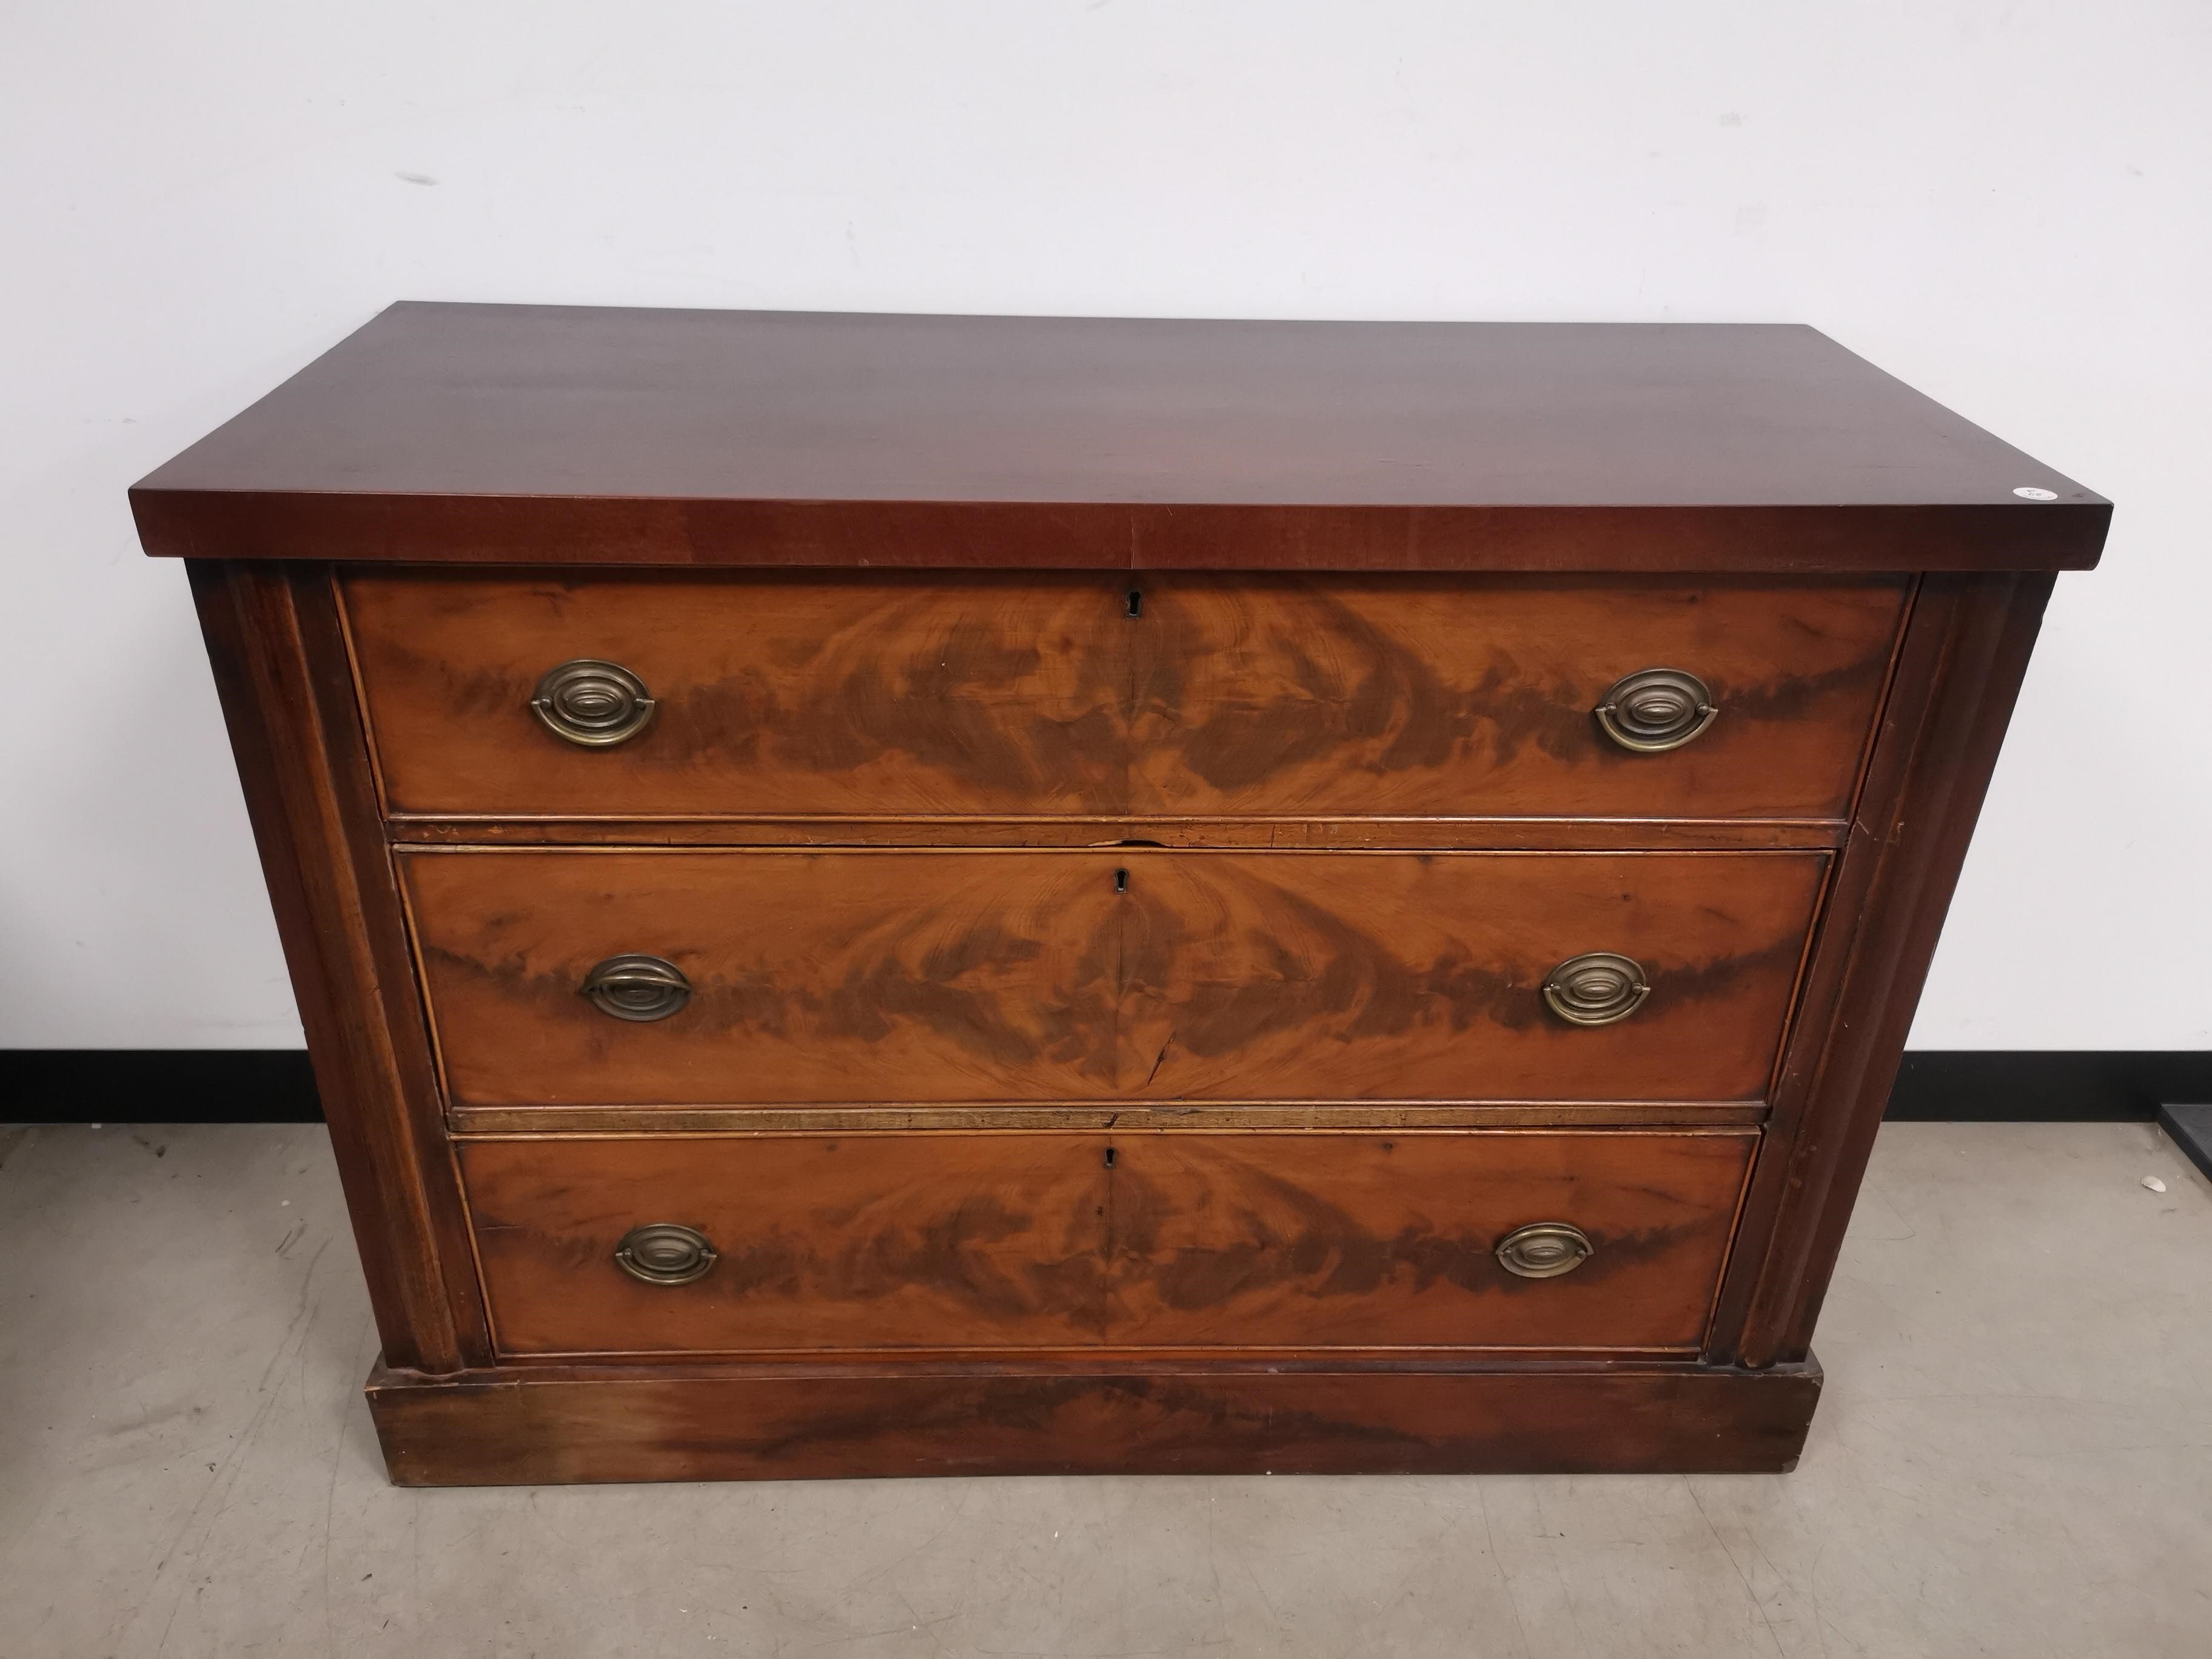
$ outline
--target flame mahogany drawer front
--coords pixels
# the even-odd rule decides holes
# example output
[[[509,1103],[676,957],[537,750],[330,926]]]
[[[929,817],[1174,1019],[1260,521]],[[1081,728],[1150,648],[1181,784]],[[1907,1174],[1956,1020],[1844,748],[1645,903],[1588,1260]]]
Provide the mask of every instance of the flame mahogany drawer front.
[[[499,1349],[512,1356],[907,1349],[1512,1347],[1693,1350],[1703,1340],[1756,1133],[1722,1132],[1221,1133],[1174,1130],[1130,1134],[1018,1133],[480,1141],[460,1154]],[[635,1272],[617,1260],[629,1238]]]
[[[770,815],[1504,816],[1834,819],[1846,811],[1904,611],[1902,583],[1153,575],[610,576],[366,572],[344,579],[344,602],[389,810],[398,814],[610,817]],[[1638,753],[1610,737],[1593,712],[1626,677],[1656,668],[1692,675],[1710,697],[1711,728],[1671,752]],[[611,744],[565,739],[532,711],[548,672],[577,660],[615,665],[653,704],[641,726]]]
[[[453,1100],[471,1105],[1119,1100],[1745,1100],[1762,1097],[1777,1055],[1828,856],[1821,853],[1234,853],[1117,848],[1101,851],[413,851],[400,855],[433,1023]],[[1559,1004],[1562,965],[1594,956],[1584,1006]],[[600,988],[629,964],[629,1005]]]
[[[1806,329],[843,317],[400,305],[132,491],[147,550],[187,561],[353,1218],[383,1350],[368,1395],[392,1478],[408,1485],[938,1473],[1778,1470],[1794,1463],[1819,1393],[1814,1322],[2055,572],[2095,563],[2111,506]]]

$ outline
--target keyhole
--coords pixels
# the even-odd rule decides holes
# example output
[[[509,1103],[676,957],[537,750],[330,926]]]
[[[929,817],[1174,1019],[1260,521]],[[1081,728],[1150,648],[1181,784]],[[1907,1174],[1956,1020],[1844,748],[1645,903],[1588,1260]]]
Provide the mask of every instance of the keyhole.
[[[1124,894],[1127,890],[1128,878],[1128,871],[1125,868],[1117,868],[1115,872],[1115,891],[1118,894]]]
[[[1109,1169],[1115,1167],[1116,1158],[1116,1149],[1110,1146],[1105,1150],[1104,1158],[1104,1166]]]
[[[1127,595],[1127,617],[1133,619],[1139,618],[1142,616],[1142,595],[1140,591],[1132,589]]]

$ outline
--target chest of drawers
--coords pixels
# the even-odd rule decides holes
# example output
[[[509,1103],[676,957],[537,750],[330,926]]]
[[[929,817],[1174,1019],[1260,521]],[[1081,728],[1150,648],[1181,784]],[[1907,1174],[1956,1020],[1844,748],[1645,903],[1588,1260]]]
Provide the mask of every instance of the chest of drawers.
[[[394,1480],[416,1484],[963,1472],[1763,1469],[1795,1460],[1819,1394],[1810,1331],[2054,573],[2094,564],[2111,507],[1803,328],[1176,323],[408,307],[395,307],[132,492],[147,550],[186,558],[356,1225],[384,1348],[368,1393]]]

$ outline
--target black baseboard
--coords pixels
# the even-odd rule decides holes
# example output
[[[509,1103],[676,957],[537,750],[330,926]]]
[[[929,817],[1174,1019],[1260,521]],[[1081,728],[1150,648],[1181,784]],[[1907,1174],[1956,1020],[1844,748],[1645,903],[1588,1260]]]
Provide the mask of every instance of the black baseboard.
[[[2212,1102],[2212,1050],[2148,1051],[2039,1051],[1907,1050],[1886,1115],[1892,1121],[2146,1121],[2154,1120],[2162,1103]]]
[[[322,1115],[306,1054],[299,1050],[18,1050],[0,1051],[0,1123],[80,1123],[313,1122]],[[1949,1051],[1908,1050],[1888,1109],[1889,1118],[1905,1121],[2153,1121],[2161,1104],[2212,1103],[2212,1051]]]
[[[317,1122],[323,1117],[307,1053],[301,1049],[152,1050],[0,1050],[0,1122],[104,1123]]]

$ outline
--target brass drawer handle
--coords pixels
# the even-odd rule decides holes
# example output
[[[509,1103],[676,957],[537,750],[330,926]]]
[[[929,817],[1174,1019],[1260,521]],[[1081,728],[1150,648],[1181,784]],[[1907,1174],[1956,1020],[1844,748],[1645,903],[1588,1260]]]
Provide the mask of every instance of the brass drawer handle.
[[[634,1022],[658,1021],[678,1012],[688,1001],[693,988],[678,966],[662,958],[647,955],[623,955],[605,959],[591,969],[578,989],[606,1015]]]
[[[622,1237],[613,1258],[624,1273],[642,1282],[663,1286],[691,1283],[708,1273],[719,1257],[705,1234],[690,1227],[670,1222],[637,1226]]]
[[[1556,1277],[1575,1270],[1594,1253],[1595,1247],[1589,1237],[1577,1227],[1560,1221],[1526,1224],[1506,1236],[1496,1247],[1496,1257],[1504,1270],[1521,1277],[1536,1279]]]
[[[1613,952],[1592,952],[1577,956],[1559,964],[1547,977],[1542,988],[1543,999],[1553,1013],[1567,1022],[1582,1026],[1601,1026],[1626,1019],[1641,1006],[1652,989],[1641,966],[1632,958]]]
[[[1695,675],[1671,668],[1650,668],[1629,675],[1613,685],[1593,712],[1605,734],[1620,748],[1637,753],[1657,753],[1680,748],[1702,735],[1719,713],[1706,684]]]
[[[569,743],[586,747],[608,747],[627,741],[647,726],[658,705],[640,678],[619,664],[597,659],[574,659],[551,669],[540,679],[529,705],[547,729]]]

